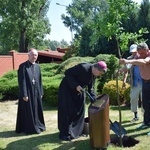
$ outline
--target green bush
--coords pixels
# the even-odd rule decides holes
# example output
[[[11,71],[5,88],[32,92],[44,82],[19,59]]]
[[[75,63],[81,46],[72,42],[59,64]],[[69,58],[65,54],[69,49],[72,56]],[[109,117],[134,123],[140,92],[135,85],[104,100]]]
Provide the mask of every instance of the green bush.
[[[116,80],[112,80],[104,84],[104,86],[102,90],[102,94],[108,94],[109,96],[109,101],[110,105],[118,105],[117,98],[117,93]],[[123,103],[125,100],[125,93],[123,92],[127,91],[126,92],[126,95],[129,95],[129,93],[127,93],[128,92],[127,90],[123,89],[122,88],[122,81],[118,80],[119,97],[120,103],[120,104],[124,104]],[[130,85],[128,84],[126,84],[127,89],[128,89]]]
[[[40,64],[42,75],[42,77],[51,77],[55,75],[57,70],[59,66],[59,64],[53,63],[43,63],[45,64]]]
[[[18,71],[15,70],[11,71],[3,75],[3,78],[7,78],[7,79],[11,80],[17,77],[17,72]]]
[[[58,98],[58,93],[59,85],[61,81],[64,76],[61,74],[57,75],[53,77],[51,77],[47,78],[49,77],[44,77],[43,80],[43,84],[44,94],[43,99],[48,105],[53,106],[57,106]]]
[[[11,80],[10,80],[7,78],[0,78],[0,93],[1,97],[0,95],[0,100],[6,100],[10,99],[8,100],[13,100],[18,98],[19,91],[17,78],[15,78]]]
[[[8,97],[7,92],[7,91],[11,90],[9,89],[9,85],[7,84],[2,85],[0,82],[1,86],[0,84],[0,100],[5,100],[10,98],[6,98]]]
[[[60,74],[65,72],[66,69],[67,71],[67,69],[72,67],[80,63],[85,62],[92,62],[93,61],[93,57],[72,57],[68,59],[60,64],[60,66],[59,66],[57,71],[56,74]]]

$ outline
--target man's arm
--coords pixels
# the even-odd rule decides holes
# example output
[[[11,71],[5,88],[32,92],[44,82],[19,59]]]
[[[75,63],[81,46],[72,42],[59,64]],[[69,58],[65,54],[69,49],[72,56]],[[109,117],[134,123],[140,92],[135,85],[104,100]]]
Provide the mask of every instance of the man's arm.
[[[119,60],[120,64],[130,64],[139,66],[140,65],[144,65],[150,63],[150,58],[148,57],[144,59],[136,59],[130,60],[124,59],[124,58]]]
[[[126,86],[126,82],[128,75],[128,71],[125,71],[123,77],[123,83],[122,88],[125,88]]]

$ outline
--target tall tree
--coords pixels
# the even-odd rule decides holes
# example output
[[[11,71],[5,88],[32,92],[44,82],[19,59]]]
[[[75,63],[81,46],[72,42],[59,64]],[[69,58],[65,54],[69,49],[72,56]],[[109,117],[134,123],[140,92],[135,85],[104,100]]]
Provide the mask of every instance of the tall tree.
[[[22,0],[18,1],[14,0],[4,0],[6,1],[0,0],[0,16],[2,16],[2,21],[0,24],[0,40],[3,46],[7,51],[11,49],[14,49],[18,50],[19,48],[19,52],[27,52],[29,46],[35,47],[37,43],[38,44],[43,41],[44,36],[50,32],[50,26],[49,21],[46,15],[47,12],[49,7],[49,0]]]
[[[72,20],[72,27],[75,32],[76,32],[75,37],[75,38],[80,40],[79,53],[80,56],[94,56],[98,54],[99,52],[100,46],[97,41],[94,45],[90,45],[91,37],[95,31],[95,29],[94,28],[90,26],[90,24],[95,22],[94,18],[98,11],[99,12],[105,12],[107,7],[106,4],[106,0],[100,0],[102,1],[96,0],[84,0],[86,1],[80,0],[73,0],[71,6],[70,4],[67,8],[67,12],[68,14],[67,16],[63,15],[62,16],[63,21],[66,26],[69,27],[70,27],[70,20]]]

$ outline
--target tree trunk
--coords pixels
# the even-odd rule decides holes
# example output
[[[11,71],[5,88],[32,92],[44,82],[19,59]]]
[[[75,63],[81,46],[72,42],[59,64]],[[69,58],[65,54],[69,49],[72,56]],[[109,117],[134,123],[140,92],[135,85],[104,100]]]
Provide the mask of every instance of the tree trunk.
[[[27,52],[25,48],[25,30],[24,28],[21,32],[20,37],[19,48],[19,52]]]
[[[25,51],[28,52],[29,50],[29,46],[28,48],[29,44],[29,39],[27,38],[25,38]]]
[[[119,111],[119,133],[120,137],[119,135],[120,142],[120,146],[123,147],[123,144],[122,137],[123,139],[121,131],[122,118],[121,109],[120,102],[119,91],[118,78],[118,73],[116,76],[116,81],[117,95],[118,111]],[[119,44],[118,39],[118,38],[116,38],[117,47],[118,51],[119,58],[123,57],[121,55]],[[120,69],[120,65],[119,63],[119,67]]]

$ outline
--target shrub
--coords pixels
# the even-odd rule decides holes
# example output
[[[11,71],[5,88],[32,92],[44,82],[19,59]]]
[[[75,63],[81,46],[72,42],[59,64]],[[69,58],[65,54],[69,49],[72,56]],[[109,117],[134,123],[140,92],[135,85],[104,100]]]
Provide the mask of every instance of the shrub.
[[[17,72],[18,71],[15,70],[11,71],[3,75],[3,78],[7,78],[7,79],[11,80],[17,77]]]
[[[53,106],[57,106],[58,94],[59,85],[63,76],[64,75],[60,74],[53,77],[51,77],[47,78],[49,77],[44,77],[43,79],[43,83],[44,95],[43,99],[48,105]]]
[[[116,81],[114,80],[112,80],[104,84],[104,86],[102,90],[102,94],[107,94],[109,95],[110,105],[118,105],[117,98],[117,92]],[[118,80],[119,95],[120,104],[122,104],[125,100],[125,96],[124,98],[125,93],[124,92],[126,91],[126,96],[127,95],[129,95],[129,93],[127,93],[128,91],[124,89],[122,89],[122,81]],[[128,89],[130,85],[128,84],[126,84],[127,89]]]
[[[72,67],[80,63],[85,62],[92,62],[93,61],[93,57],[74,57],[70,58],[60,64],[60,66],[59,66],[57,71],[56,74],[60,74],[65,72],[66,69],[67,71],[67,69]]]
[[[59,64],[53,63],[43,63],[45,64],[40,64],[42,75],[42,77],[51,77],[55,75],[57,70],[59,66]]]
[[[7,99],[11,100],[19,98],[18,97],[19,91],[18,87],[18,83],[17,78],[15,78],[11,80],[10,80],[7,78],[0,78],[0,95],[1,95],[0,99],[3,100],[9,100]]]
[[[13,100],[16,99],[20,98],[19,97],[19,91],[18,80],[19,79],[15,78],[9,82],[10,86],[10,91],[8,91],[9,98]]]

